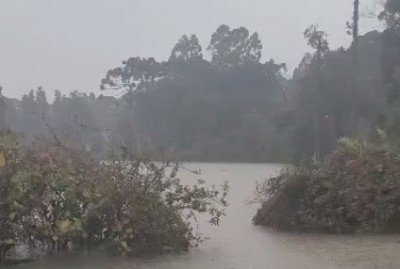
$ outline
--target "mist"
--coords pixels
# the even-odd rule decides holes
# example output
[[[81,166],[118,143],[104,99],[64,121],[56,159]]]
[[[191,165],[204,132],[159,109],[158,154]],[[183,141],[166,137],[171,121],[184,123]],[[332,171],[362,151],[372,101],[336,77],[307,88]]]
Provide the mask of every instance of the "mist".
[[[317,269],[398,268],[400,261],[400,81],[400,0],[375,0],[222,1],[106,1],[2,0],[0,11],[0,268],[50,268],[116,269],[141,268],[179,269],[194,268],[306,268]]]
[[[19,0],[5,0],[1,2],[0,17],[0,62],[0,80],[6,95],[19,98],[32,88],[41,86],[51,93],[56,89],[66,93],[75,90],[86,92],[99,92],[99,80],[110,66],[115,66],[128,56],[155,57],[158,61],[168,60],[170,49],[182,34],[197,34],[201,43],[205,48],[208,44],[210,35],[218,25],[227,24],[233,27],[245,26],[251,30],[258,32],[265,47],[263,51],[263,60],[273,58],[277,61],[286,63],[290,74],[296,67],[307,48],[300,33],[311,24],[317,23],[327,32],[332,47],[348,46],[352,38],[345,33],[346,21],[350,21],[352,16],[352,1],[311,0],[290,2],[269,0],[265,1],[256,0],[249,3],[241,1],[204,1],[200,3],[175,0],[166,2],[152,1],[102,1],[62,1],[40,0],[35,2]],[[365,18],[360,24],[362,33],[380,25],[378,21]],[[362,2],[361,11],[375,10],[377,4],[372,0]]]

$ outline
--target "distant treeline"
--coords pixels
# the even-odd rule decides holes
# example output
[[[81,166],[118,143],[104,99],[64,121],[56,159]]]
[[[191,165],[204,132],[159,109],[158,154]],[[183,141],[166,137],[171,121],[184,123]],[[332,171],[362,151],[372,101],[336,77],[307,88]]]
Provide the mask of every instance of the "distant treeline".
[[[380,17],[387,22],[387,28],[382,32],[373,31],[357,38],[349,48],[330,50],[325,33],[313,25],[305,31],[304,37],[314,52],[306,54],[290,79],[285,76],[286,66],[273,61],[261,62],[262,45],[257,33],[251,33],[244,27],[232,29],[225,25],[220,26],[212,36],[208,48],[212,56],[210,61],[203,58],[202,48],[196,35],[183,36],[172,50],[170,60],[158,63],[154,58],[130,58],[123,62],[122,66],[109,71],[101,82],[101,89],[116,92],[116,97],[72,92],[68,97],[55,92],[54,102],[49,103],[42,88],[32,91],[20,100],[4,98],[0,108],[0,123],[26,134],[27,138],[51,132],[71,137],[83,143],[86,148],[102,155],[122,140],[124,145],[144,146],[160,158],[163,152],[172,152],[180,159],[206,161],[263,161],[274,162],[298,159],[305,156],[324,156],[335,148],[338,138],[346,136],[373,139],[377,129],[384,129],[389,138],[396,139],[400,133],[400,35],[397,27],[390,24],[390,12],[388,8]]]

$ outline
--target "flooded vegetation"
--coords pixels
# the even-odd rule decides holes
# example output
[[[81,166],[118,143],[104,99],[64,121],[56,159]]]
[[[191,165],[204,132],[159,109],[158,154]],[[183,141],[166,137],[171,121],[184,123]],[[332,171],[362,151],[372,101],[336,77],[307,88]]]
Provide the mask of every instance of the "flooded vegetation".
[[[191,170],[202,169],[202,177],[184,170],[178,175],[186,185],[197,182],[198,178],[205,178],[207,185],[214,184],[220,185],[227,181],[230,186],[230,192],[228,199],[229,206],[226,210],[226,215],[221,221],[220,227],[207,225],[208,217],[199,218],[201,231],[208,239],[198,247],[184,253],[131,258],[111,257],[102,253],[92,253],[91,257],[86,254],[79,256],[45,258],[30,264],[22,264],[11,268],[20,269],[59,268],[105,269],[114,268],[122,269],[141,268],[147,269],[226,268],[264,268],[266,263],[272,268],[290,269],[295,268],[362,269],[385,268],[397,268],[400,261],[398,254],[400,250],[399,236],[389,235],[338,235],[289,233],[272,230],[252,225],[252,219],[258,207],[248,203],[254,198],[253,193],[256,183],[254,179],[277,176],[283,165],[211,163],[184,163],[185,167]]]
[[[237,0],[204,1],[195,5],[181,0],[129,1],[50,1],[1,0],[0,26],[0,88],[0,268],[56,268],[230,268],[398,268],[400,244],[400,0],[319,0],[299,1],[255,0],[251,4]]]
[[[257,213],[254,219],[256,224],[287,230],[314,232],[343,233],[368,233],[399,232],[400,185],[399,154],[386,147],[384,141],[380,146],[367,144],[360,141],[341,139],[339,143],[338,149],[328,156],[323,164],[315,166],[311,164],[302,164],[284,171],[277,177],[269,179],[258,187],[259,195],[263,196],[262,207]]]
[[[82,151],[69,149],[57,138],[54,142],[61,143],[55,145],[50,141],[36,141],[34,150],[29,150],[21,146],[18,139],[9,131],[1,131],[0,136],[0,143],[6,147],[2,151],[7,161],[3,167],[0,179],[1,202],[0,261],[8,260],[19,246],[27,245],[32,254],[38,249],[49,255],[81,249],[91,250],[104,247],[113,255],[137,255],[141,253],[160,253],[166,251],[185,251],[192,245],[196,245],[204,239],[192,225],[197,213],[210,214],[209,224],[218,225],[227,205],[226,198],[229,186],[224,183],[219,189],[215,186],[204,188],[202,180],[191,186],[183,185],[177,175],[179,164],[172,164],[169,172],[165,170],[168,164],[164,163],[156,165],[139,156],[132,160],[131,153],[123,152],[119,161],[115,155],[113,161],[97,161]]]

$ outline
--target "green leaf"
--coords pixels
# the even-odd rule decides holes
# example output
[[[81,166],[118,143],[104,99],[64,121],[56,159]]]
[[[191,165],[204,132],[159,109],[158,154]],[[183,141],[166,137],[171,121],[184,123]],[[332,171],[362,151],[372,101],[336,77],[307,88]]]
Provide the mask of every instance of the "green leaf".
[[[13,239],[7,239],[3,241],[3,244],[6,245],[14,245],[15,244],[15,240]]]
[[[125,241],[121,241],[120,246],[121,244],[121,246],[124,250],[128,250],[128,246],[126,242]]]
[[[6,164],[6,160],[4,151],[0,151],[0,167],[4,167]]]
[[[56,222],[56,225],[61,236],[62,235],[66,234],[70,231],[71,223],[69,220],[60,220]]]
[[[12,212],[9,216],[10,221],[11,220],[14,220],[16,216],[16,212]]]

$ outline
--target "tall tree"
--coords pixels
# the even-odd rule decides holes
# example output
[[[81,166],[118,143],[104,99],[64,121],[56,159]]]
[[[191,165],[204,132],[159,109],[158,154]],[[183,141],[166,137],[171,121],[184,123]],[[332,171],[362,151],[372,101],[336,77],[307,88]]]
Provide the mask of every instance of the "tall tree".
[[[379,18],[380,19],[384,21],[389,29],[399,29],[400,27],[400,1],[398,0],[386,0],[384,3],[384,8],[382,12],[380,13]]]
[[[30,90],[29,94],[27,94],[23,95],[21,102],[21,109],[24,117],[27,118],[32,118],[36,112],[35,109],[36,102],[35,101],[35,93],[33,89],[31,90]]]
[[[358,0],[354,0],[353,22],[352,28],[353,44],[353,60],[354,66],[357,66],[358,62],[358,55],[359,27],[359,11],[360,1]]]
[[[385,84],[386,89],[388,94],[388,100],[392,102],[400,98],[400,26],[400,0],[387,0],[384,4],[384,9],[379,16],[379,20],[380,19],[386,23],[386,29],[382,35],[383,45],[383,57],[382,61],[383,69],[383,76]]]
[[[127,91],[133,88],[136,90],[144,90],[153,85],[155,81],[165,76],[164,64],[158,62],[153,58],[146,58],[134,57],[122,62],[122,67],[118,67],[107,72],[106,76],[102,79],[100,88],[103,90],[108,89],[121,90],[125,89]]]
[[[55,90],[54,93],[54,103],[58,103],[61,102],[62,96],[61,92],[59,90]]]
[[[36,92],[36,109],[37,113],[42,114],[46,112],[49,107],[49,104],[47,100],[46,93],[43,89],[42,87],[39,87]]]
[[[226,25],[221,25],[212,36],[210,44],[208,48],[212,54],[212,62],[217,66],[223,68],[238,66],[247,62],[254,62],[258,63],[261,57],[262,45],[257,32],[250,35],[249,30],[244,27],[240,27],[232,30]]]
[[[134,57],[122,62],[123,66],[108,71],[105,78],[102,79],[100,88],[101,90],[110,89],[116,90],[122,92],[119,94],[125,97],[125,103],[128,108],[129,114],[128,116],[130,123],[128,124],[131,128],[131,138],[128,142],[132,145],[137,141],[138,135],[135,111],[135,95],[147,91],[154,86],[157,81],[166,77],[165,64],[157,62],[154,58],[149,58],[147,59],[138,57]]]
[[[178,61],[187,62],[202,59],[203,57],[202,52],[202,48],[199,43],[197,36],[193,34],[190,38],[186,35],[182,36],[180,40],[178,42],[174,47],[171,53],[171,55],[169,61],[172,62]]]
[[[323,76],[323,58],[329,51],[329,45],[327,39],[327,34],[323,31],[319,30],[317,25],[313,25],[306,29],[304,33],[304,37],[307,41],[308,45],[314,50],[314,55],[311,62],[311,72],[316,76],[315,83],[315,88],[316,90],[314,99],[316,103],[315,105],[314,118],[314,139],[315,143],[314,150],[314,157],[316,161],[320,161],[322,154],[322,135],[324,131],[323,128],[325,119],[327,119],[326,107],[326,95],[324,87]]]
[[[304,33],[304,37],[307,41],[308,45],[313,49],[314,49],[314,57],[316,65],[315,65],[318,69],[322,68],[322,59],[325,54],[329,51],[329,45],[327,39],[327,35],[325,32],[318,29],[318,25],[313,25],[306,29]]]

